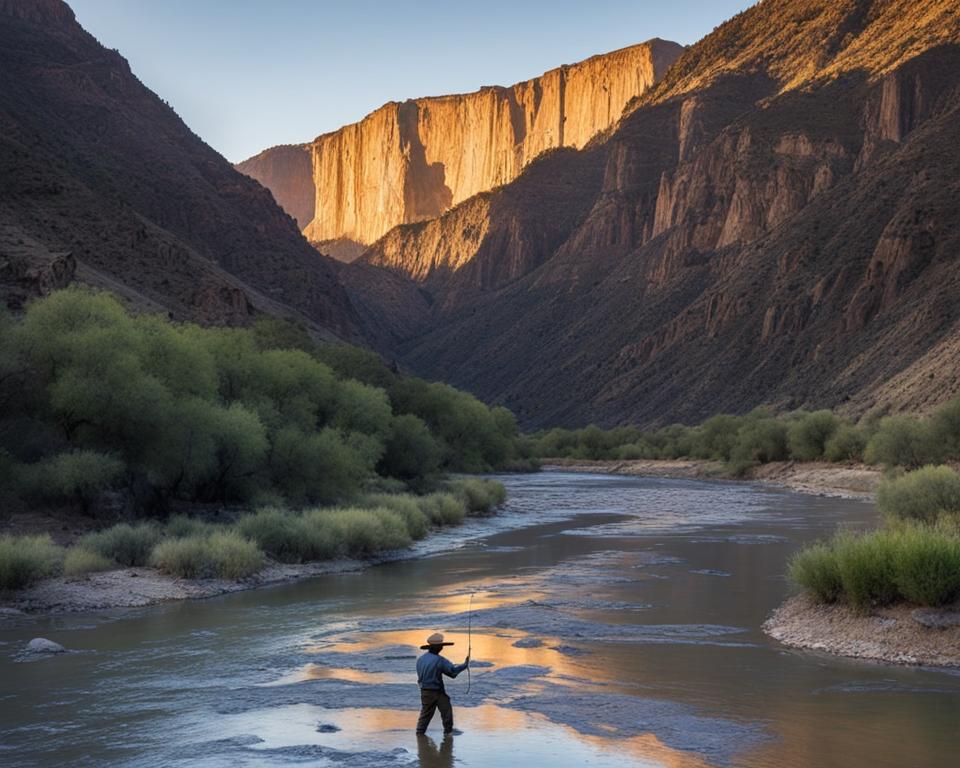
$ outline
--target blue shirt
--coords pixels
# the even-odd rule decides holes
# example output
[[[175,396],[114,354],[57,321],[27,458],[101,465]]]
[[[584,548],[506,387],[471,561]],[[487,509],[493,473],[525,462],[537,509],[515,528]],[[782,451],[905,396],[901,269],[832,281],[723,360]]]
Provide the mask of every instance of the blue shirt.
[[[418,683],[421,689],[430,690],[444,690],[442,674],[454,678],[467,667],[467,663],[455,665],[443,656],[428,651],[420,656],[417,660],[416,666],[418,677]]]

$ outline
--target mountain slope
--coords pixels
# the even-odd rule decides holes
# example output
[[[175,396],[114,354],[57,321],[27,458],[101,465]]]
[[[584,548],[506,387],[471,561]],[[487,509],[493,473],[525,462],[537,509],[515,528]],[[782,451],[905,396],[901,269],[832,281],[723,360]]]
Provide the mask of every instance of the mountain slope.
[[[0,242],[0,281],[5,299],[14,304],[75,279],[110,287],[143,307],[168,310],[178,317],[209,322],[241,323],[257,310],[293,315],[317,329],[351,338],[357,334],[355,313],[329,260],[318,256],[301,236],[293,220],[274,203],[269,192],[234,169],[187,128],[173,110],[140,83],[119,53],[105,49],[78,25],[69,6],[58,0],[0,0]]]
[[[858,413],[876,405],[922,410],[960,391],[955,362],[960,316],[960,283],[955,275],[960,238],[960,21],[954,1],[765,0],[687,50],[654,88],[636,100],[610,138],[590,150],[604,168],[598,186],[579,185],[577,210],[590,209],[556,240],[537,238],[539,223],[535,209],[490,216],[486,231],[510,231],[502,245],[455,259],[455,274],[481,272],[482,282],[423,268],[469,233],[459,212],[481,204],[471,200],[433,221],[417,225],[423,236],[410,237],[409,227],[389,233],[364,256],[364,261],[387,266],[429,291],[432,310],[391,342],[403,361],[422,374],[445,379],[513,408],[527,425],[691,421],[721,410],[743,411],[763,403],[782,408],[832,406]],[[549,175],[554,188],[580,175],[575,158],[557,157]],[[505,199],[533,178],[533,167],[496,193]],[[527,243],[526,270],[515,270],[510,243]]]

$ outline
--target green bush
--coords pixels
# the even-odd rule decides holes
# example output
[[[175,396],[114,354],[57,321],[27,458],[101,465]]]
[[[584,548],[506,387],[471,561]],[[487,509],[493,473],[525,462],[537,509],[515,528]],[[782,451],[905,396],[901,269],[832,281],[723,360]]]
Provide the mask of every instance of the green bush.
[[[926,528],[915,528],[900,533],[895,562],[896,584],[903,598],[916,604],[928,606],[940,606],[952,603],[960,597],[960,539]]]
[[[371,494],[361,498],[359,505],[364,507],[383,508],[394,511],[403,518],[408,532],[412,539],[419,540],[425,537],[431,525],[431,521],[421,508],[416,497],[409,495],[381,494]]]
[[[909,416],[894,416],[881,419],[873,435],[868,442],[865,451],[865,460],[872,464],[883,464],[889,466],[900,466],[910,469],[918,468],[926,464],[937,463],[943,460],[943,446],[939,444],[928,423]]]
[[[156,544],[151,557],[151,564],[164,572],[182,578],[218,578],[236,580],[250,576],[262,568],[264,562],[262,553],[255,544],[233,531],[223,531],[205,535],[198,535],[167,539]]]
[[[311,517],[276,509],[266,509],[241,517],[237,524],[237,529],[245,537],[255,542],[263,551],[280,562],[299,563],[332,558],[338,554],[337,543],[329,527],[311,523]]]
[[[451,483],[451,489],[463,499],[468,513],[472,515],[489,513],[506,500],[506,490],[502,483],[497,481],[474,478],[464,478]]]
[[[86,512],[102,493],[115,485],[123,473],[125,465],[119,459],[91,450],[75,450],[48,457],[35,464],[24,468],[24,475],[36,494],[48,499],[62,499],[72,502]]]
[[[731,453],[731,461],[737,463],[754,462],[763,463],[785,460],[788,454],[787,441],[787,426],[772,417],[748,417],[738,431],[736,443]]]
[[[899,596],[896,579],[897,538],[895,534],[881,531],[859,536],[841,534],[835,541],[834,546],[837,554],[841,579],[846,600],[856,609],[865,610],[873,606],[882,606],[895,602]]]
[[[824,446],[824,457],[827,461],[836,462],[862,460],[867,441],[862,431],[853,425],[843,424],[829,437]]]
[[[811,413],[799,414],[792,419],[788,427],[787,438],[790,458],[801,461],[816,461],[824,457],[826,443],[838,429],[840,422],[830,411],[821,410]]]
[[[67,550],[63,565],[64,574],[71,577],[83,575],[93,572],[105,571],[116,567],[116,563],[95,550],[82,546],[74,546]]]
[[[792,580],[820,602],[835,602],[842,599],[858,610],[904,601],[926,606],[949,605],[960,597],[960,539],[955,535],[926,525],[914,525],[892,531],[878,531],[863,535],[839,534],[827,543],[814,545],[796,554],[791,561],[789,575]]]
[[[885,478],[877,489],[877,505],[879,510],[889,518],[935,523],[942,513],[953,513],[960,512],[960,474],[945,466],[928,466],[894,478]]]
[[[63,553],[48,535],[37,535],[15,536],[5,535],[0,537],[0,589],[18,589],[23,588],[40,579],[54,575],[59,567]]]
[[[210,524],[196,518],[181,514],[170,517],[167,521],[164,527],[164,532],[166,536],[176,538],[181,538],[206,534],[212,532],[213,526]]]
[[[465,503],[461,497],[450,493],[436,492],[418,498],[417,502],[421,510],[433,525],[440,527],[461,524],[466,517],[467,511]]]
[[[940,447],[943,457],[955,460],[960,459],[960,398],[956,398],[937,409],[933,414],[930,421],[930,429],[933,441]]]
[[[730,460],[737,443],[737,434],[741,425],[742,418],[726,414],[719,414],[706,420],[700,427],[698,431],[696,447],[696,457],[724,461]]]
[[[434,438],[427,426],[420,418],[411,414],[403,414],[393,419],[382,457],[378,465],[378,471],[384,475],[410,481],[429,477],[438,473],[443,452],[441,447]]]
[[[382,551],[402,548],[410,545],[412,541],[403,518],[398,514],[387,509],[331,508],[308,511],[303,515],[308,524],[329,532],[332,540],[336,542],[338,554],[349,557],[359,558],[372,556]]]
[[[334,504],[353,497],[382,471],[422,490],[443,470],[479,471],[531,463],[512,414],[446,385],[403,376],[387,368],[372,352],[341,346],[314,344],[304,330],[287,321],[262,318],[253,329],[213,328],[175,324],[161,316],[132,316],[110,294],[72,287],[30,304],[22,320],[0,313],[0,491],[8,495],[32,489],[39,495],[68,499],[87,510],[102,492],[123,479],[139,512],[166,513],[175,499],[225,503],[271,498],[284,504]]]
[[[152,551],[161,536],[160,530],[154,525],[144,523],[133,526],[123,523],[98,532],[86,535],[79,540],[77,545],[97,552],[106,558],[126,567],[147,565]]]
[[[832,546],[828,544],[820,543],[799,551],[791,559],[788,565],[788,575],[791,581],[804,589],[820,602],[833,603],[843,596],[843,585],[837,556]]]

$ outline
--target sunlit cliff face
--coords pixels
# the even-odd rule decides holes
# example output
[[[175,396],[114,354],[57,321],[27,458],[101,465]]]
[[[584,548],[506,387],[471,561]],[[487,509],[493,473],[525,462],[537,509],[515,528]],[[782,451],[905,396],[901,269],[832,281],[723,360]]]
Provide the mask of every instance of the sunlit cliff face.
[[[432,218],[476,194],[512,181],[534,159],[544,152],[559,147],[581,148],[599,133],[614,125],[629,102],[650,88],[684,49],[675,43],[655,40],[549,71],[542,76],[510,87],[487,87],[473,93],[388,103],[359,122],[318,138],[311,145],[273,148],[237,166],[272,190],[279,203],[296,218],[311,241],[343,239],[370,244],[397,225]]]

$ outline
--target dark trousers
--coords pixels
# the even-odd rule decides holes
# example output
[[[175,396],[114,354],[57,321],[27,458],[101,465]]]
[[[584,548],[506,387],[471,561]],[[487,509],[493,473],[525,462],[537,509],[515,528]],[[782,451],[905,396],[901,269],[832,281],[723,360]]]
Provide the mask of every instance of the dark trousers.
[[[428,726],[436,710],[439,709],[445,734],[453,730],[454,725],[452,704],[449,696],[442,690],[421,689],[421,710],[416,729],[417,733],[424,733]]]

